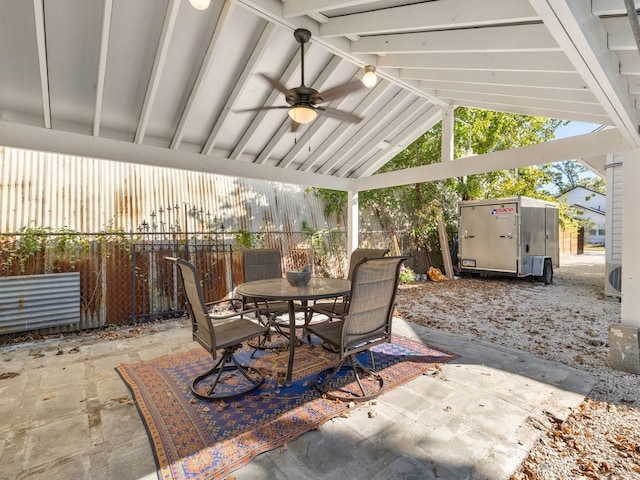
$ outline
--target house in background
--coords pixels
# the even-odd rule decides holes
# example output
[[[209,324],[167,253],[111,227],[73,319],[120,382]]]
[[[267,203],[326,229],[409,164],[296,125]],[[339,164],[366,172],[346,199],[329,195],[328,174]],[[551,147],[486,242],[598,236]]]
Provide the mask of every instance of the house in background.
[[[605,245],[606,219],[606,195],[578,186],[558,197],[558,201],[565,201],[570,206],[574,208],[578,211],[578,218],[583,221],[589,223],[584,232],[584,244]]]

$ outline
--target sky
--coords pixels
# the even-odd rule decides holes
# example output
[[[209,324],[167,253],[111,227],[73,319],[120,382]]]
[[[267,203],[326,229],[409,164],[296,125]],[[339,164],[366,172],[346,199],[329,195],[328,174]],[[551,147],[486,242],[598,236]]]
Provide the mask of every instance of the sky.
[[[564,126],[558,127],[555,131],[555,138],[558,139],[570,137],[578,135],[590,133],[601,126],[599,124],[595,124],[580,122],[571,122]],[[597,176],[590,171],[586,171],[581,177],[594,177]],[[554,186],[548,185],[550,191],[554,191]]]
[[[569,137],[583,134],[590,133],[601,126],[597,124],[586,123],[582,122],[570,122],[569,124],[564,126],[558,127],[555,131],[555,138],[557,139]]]

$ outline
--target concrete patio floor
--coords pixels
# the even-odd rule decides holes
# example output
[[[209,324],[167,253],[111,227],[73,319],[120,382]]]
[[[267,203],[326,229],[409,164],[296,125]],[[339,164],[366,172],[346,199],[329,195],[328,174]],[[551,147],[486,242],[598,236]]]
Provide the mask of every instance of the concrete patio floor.
[[[459,358],[443,366],[439,375],[424,375],[381,396],[374,405],[355,408],[350,417],[335,419],[289,443],[286,448],[264,453],[228,477],[237,480],[272,479],[507,479],[518,468],[541,433],[537,425],[549,425],[549,415],[564,419],[596,383],[592,376],[562,364],[543,360],[524,352],[437,331],[397,319],[393,332],[422,340],[435,347],[459,354]],[[0,371],[6,378],[0,379],[0,479],[157,479],[156,467],[147,434],[129,391],[114,369],[120,363],[130,363],[200,347],[191,340],[188,322],[172,321],[149,327],[113,332],[112,338],[100,338],[96,335],[53,339],[0,348],[2,361]],[[20,373],[11,378],[9,372]]]

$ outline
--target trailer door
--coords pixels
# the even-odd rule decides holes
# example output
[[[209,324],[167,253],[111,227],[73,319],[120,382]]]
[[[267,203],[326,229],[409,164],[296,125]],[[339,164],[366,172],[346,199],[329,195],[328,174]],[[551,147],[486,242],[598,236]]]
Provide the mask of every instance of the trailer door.
[[[483,270],[513,273],[518,273],[518,203],[505,203],[503,204],[471,205],[460,207],[460,228],[459,235],[460,239],[461,267],[465,270]]]
[[[545,211],[546,223],[545,227],[546,241],[546,248],[545,255],[552,257],[553,267],[559,267],[559,212],[558,208],[547,206]]]

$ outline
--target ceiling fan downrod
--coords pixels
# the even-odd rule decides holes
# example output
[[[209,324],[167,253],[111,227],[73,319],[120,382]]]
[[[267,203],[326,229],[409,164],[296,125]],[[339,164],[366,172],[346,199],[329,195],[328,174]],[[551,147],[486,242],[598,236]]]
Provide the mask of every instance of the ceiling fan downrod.
[[[304,45],[309,42],[311,37],[311,33],[308,29],[299,28],[294,31],[294,37],[299,44],[300,42],[301,48],[301,86],[305,86],[304,81]]]

